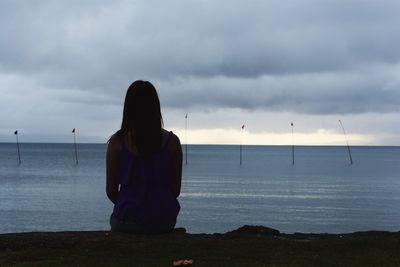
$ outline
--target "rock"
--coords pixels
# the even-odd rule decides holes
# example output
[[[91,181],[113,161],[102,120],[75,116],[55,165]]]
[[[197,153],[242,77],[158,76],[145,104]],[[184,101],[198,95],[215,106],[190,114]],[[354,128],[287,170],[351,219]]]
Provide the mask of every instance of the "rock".
[[[280,234],[280,231],[275,229],[263,226],[262,226],[245,225],[237,229],[226,233],[226,235],[243,236],[276,236]]]

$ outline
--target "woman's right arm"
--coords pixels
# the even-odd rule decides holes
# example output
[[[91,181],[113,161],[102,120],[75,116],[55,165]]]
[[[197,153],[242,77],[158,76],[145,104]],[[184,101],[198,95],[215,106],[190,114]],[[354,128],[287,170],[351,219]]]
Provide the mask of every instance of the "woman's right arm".
[[[106,190],[107,196],[111,202],[115,204],[118,194],[118,186],[117,177],[119,161],[119,157],[121,150],[120,143],[118,139],[119,138],[115,133],[110,139],[108,143],[107,149],[106,164]]]

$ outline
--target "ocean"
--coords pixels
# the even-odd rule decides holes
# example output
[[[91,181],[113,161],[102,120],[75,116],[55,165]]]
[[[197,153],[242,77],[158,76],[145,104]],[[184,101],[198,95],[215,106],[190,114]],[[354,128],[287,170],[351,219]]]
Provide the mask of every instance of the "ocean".
[[[242,164],[239,163],[239,146],[213,145],[188,145],[187,166],[184,157],[182,191],[179,199],[181,206],[177,226],[184,227],[191,233],[210,233],[231,231],[245,224],[269,226],[286,233],[301,232],[326,233],[340,233],[371,230],[400,231],[400,147],[358,146],[351,148],[354,163],[350,165],[346,146],[295,146],[295,162],[293,166],[291,146],[243,146]],[[0,143],[0,233],[43,231],[108,230],[112,204],[107,198],[105,192],[105,144],[78,144],[79,165],[75,164],[74,144],[20,143],[22,165],[18,164],[16,145],[11,143]]]

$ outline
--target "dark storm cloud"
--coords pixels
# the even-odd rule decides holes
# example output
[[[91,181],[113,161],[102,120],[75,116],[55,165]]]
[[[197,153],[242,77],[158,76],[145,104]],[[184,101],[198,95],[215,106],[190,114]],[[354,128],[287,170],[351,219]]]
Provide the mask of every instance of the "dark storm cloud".
[[[400,36],[397,29],[400,22],[400,1],[163,1],[1,1],[0,6],[0,73],[34,79],[35,85],[52,90],[77,90],[87,97],[83,100],[75,93],[64,101],[90,102],[90,94],[103,103],[116,103],[132,80],[141,78],[154,81],[167,107],[181,109],[205,107],[210,108],[237,108],[324,114],[380,112],[398,112],[400,101]]]
[[[196,77],[181,79],[159,84],[160,92],[167,106],[184,106],[188,109],[194,105],[198,107],[207,106],[218,106],[228,108],[240,107],[246,109],[261,109],[269,111],[292,111],[309,114],[336,114],[378,112],[386,112],[399,111],[400,90],[398,89],[400,84],[397,75],[399,68],[392,70],[383,70],[379,68],[363,73],[311,73],[299,75],[269,76],[264,76],[253,79],[222,77],[200,79]],[[393,81],[392,85],[387,81]]]

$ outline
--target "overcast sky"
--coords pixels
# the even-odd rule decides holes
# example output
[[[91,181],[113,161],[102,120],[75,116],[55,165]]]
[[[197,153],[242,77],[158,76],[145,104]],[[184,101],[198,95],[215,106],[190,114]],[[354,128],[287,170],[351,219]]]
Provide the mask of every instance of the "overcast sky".
[[[292,144],[290,121],[294,122],[294,139],[297,144],[345,144],[338,119],[343,122],[351,145],[399,145],[400,123],[400,1],[336,0],[271,1],[267,0],[227,1],[198,0],[144,1],[74,0],[0,0],[0,142],[14,142],[13,132],[18,128],[22,142],[71,142],[71,128],[77,128],[77,137],[79,142],[104,142],[120,126],[124,96],[128,86],[136,79],[150,80],[159,91],[165,127],[178,133],[183,143],[239,143],[241,139],[241,125],[245,123],[244,142],[250,144]],[[189,113],[187,138],[184,133],[185,113]]]

